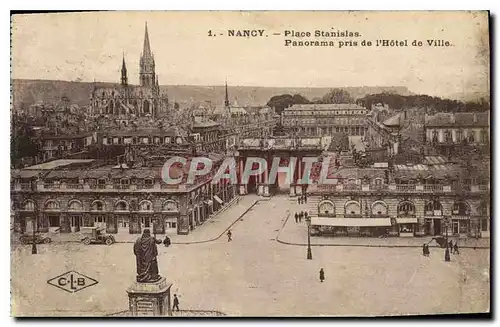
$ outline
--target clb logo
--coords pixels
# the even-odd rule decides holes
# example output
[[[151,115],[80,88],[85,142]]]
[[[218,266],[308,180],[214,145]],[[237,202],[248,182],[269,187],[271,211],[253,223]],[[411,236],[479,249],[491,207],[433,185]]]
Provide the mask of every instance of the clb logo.
[[[75,271],[69,271],[61,275],[54,277],[46,282],[51,285],[59,288],[68,292],[73,293],[94,285],[99,282],[94,279],[79,273]]]

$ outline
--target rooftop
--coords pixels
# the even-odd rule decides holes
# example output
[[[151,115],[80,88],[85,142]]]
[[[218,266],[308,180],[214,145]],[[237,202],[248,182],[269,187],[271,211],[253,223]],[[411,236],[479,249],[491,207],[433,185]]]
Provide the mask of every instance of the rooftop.
[[[89,164],[95,161],[95,159],[59,159],[57,160],[56,160],[39,164],[25,168],[24,170],[50,170],[65,167],[67,167],[71,165],[84,164]]]
[[[195,120],[193,126],[193,128],[199,128],[214,127],[219,126],[219,124],[211,119],[200,116],[194,116]]]
[[[401,113],[399,113],[397,114],[392,116],[387,119],[383,122],[384,125],[390,127],[399,127],[401,124]]]

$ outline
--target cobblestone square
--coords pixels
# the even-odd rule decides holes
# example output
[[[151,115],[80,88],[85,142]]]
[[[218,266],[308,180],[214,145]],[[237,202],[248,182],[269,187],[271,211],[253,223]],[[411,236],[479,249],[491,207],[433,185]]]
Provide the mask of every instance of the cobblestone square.
[[[225,236],[211,242],[196,244],[175,244],[168,248],[159,247],[160,273],[173,283],[172,292],[179,295],[181,310],[219,311],[229,316],[341,316],[419,314],[471,312],[487,312],[489,308],[489,250],[462,249],[461,255],[452,255],[452,262],[444,262],[442,249],[432,248],[430,258],[422,257],[420,248],[385,248],[312,246],[313,260],[306,260],[306,247],[277,243],[276,238],[285,221],[290,205],[287,197],[274,197],[268,201],[260,201],[232,227],[233,241],[229,243]],[[132,252],[132,244],[120,243],[109,246],[101,245],[87,246],[77,243],[55,243],[39,246],[39,254],[32,255],[30,246],[15,246],[12,251],[13,265],[17,267],[12,277],[13,312],[19,315],[111,315],[128,309],[128,299],[125,290],[135,278],[135,259]],[[99,284],[75,293],[69,293],[48,284],[48,280],[71,269],[97,280]],[[319,268],[324,268],[326,279],[322,284],[318,279]],[[228,215],[219,219],[233,219]]]

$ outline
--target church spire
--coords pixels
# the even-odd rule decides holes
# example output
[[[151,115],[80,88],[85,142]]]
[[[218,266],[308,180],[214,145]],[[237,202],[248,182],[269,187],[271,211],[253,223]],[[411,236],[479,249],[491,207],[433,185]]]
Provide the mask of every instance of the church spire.
[[[146,21],[145,26],[145,32],[143,50],[143,57],[149,57],[151,56],[151,52],[149,39],[147,23]]]
[[[155,63],[153,55],[151,51],[147,23],[146,21],[145,27],[145,31],[143,52],[140,59],[140,85],[144,87],[154,88],[156,83],[155,82],[156,75],[155,72]]]
[[[227,80],[226,78],[225,85],[225,101],[224,103],[226,108],[228,108],[230,105],[229,101],[228,88],[227,84]]]
[[[121,74],[121,84],[122,86],[126,86],[128,84],[127,71],[126,65],[125,63],[124,52],[123,55],[122,63]]]

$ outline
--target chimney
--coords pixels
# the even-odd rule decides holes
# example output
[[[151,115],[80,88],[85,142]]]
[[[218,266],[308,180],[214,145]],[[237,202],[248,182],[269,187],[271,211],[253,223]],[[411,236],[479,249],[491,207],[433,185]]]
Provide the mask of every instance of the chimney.
[[[477,123],[477,115],[475,112],[473,115],[473,122],[476,123]]]

